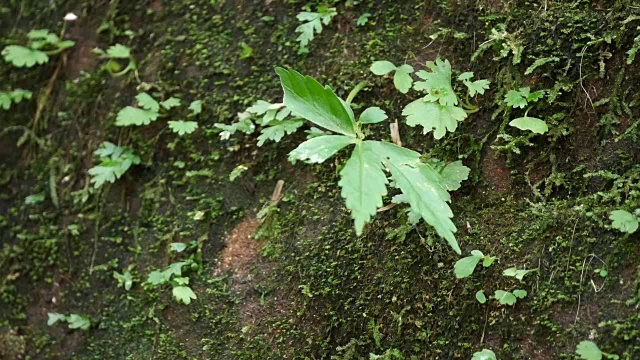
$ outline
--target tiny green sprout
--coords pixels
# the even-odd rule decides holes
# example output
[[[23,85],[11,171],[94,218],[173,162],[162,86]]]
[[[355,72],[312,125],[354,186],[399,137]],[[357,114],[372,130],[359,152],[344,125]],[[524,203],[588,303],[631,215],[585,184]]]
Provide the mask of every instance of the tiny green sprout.
[[[392,63],[388,61],[377,61],[372,64],[370,69],[373,74],[380,76],[384,76],[394,71],[394,84],[397,89],[404,94],[408,93],[411,88],[413,84],[413,79],[410,75],[415,72],[413,67],[407,64],[397,66]]]
[[[28,42],[26,46],[16,45],[9,45],[4,48],[1,53],[6,61],[17,67],[32,67],[38,64],[44,64],[48,62],[50,56],[57,55],[74,46],[75,42],[68,40],[64,40],[59,36],[45,29],[39,30],[32,30],[27,34]]]
[[[486,303],[487,299],[485,294],[483,290],[478,290],[480,291],[476,292],[475,296],[478,302],[482,304]]]
[[[240,43],[241,51],[240,55],[240,59],[244,60],[245,59],[251,58],[253,55],[253,49],[244,41]]]
[[[468,277],[472,275],[477,265],[482,259],[484,267],[488,267],[492,265],[495,260],[495,257],[489,256],[484,254],[478,250],[473,250],[470,256],[461,259],[456,262],[454,266],[454,271],[458,279]]]
[[[605,277],[608,275],[608,271],[605,269],[598,268],[594,270],[594,274],[595,273],[599,275],[604,278]]]
[[[519,108],[523,109],[529,105],[529,103],[536,102],[545,96],[546,90],[540,90],[532,93],[528,87],[517,90],[510,90],[505,96],[504,101],[507,105],[513,108]],[[547,124],[544,120],[537,118],[528,116],[529,109],[527,109],[523,117],[516,118],[509,123],[509,125],[524,131],[530,131],[537,134],[545,134],[549,129]]]
[[[122,274],[116,271],[113,272],[113,276],[118,282],[118,287],[122,287],[127,291],[128,291],[132,288],[133,282],[133,278],[131,272],[132,268],[133,270],[133,265],[130,266],[124,270]]]
[[[113,77],[119,77],[124,75],[131,71],[137,70],[137,64],[131,53],[130,47],[120,44],[116,44],[109,47],[106,51],[99,48],[93,49],[93,52],[98,55],[99,58],[109,60],[101,67],[108,71]],[[122,61],[127,61],[127,65],[123,67]]]

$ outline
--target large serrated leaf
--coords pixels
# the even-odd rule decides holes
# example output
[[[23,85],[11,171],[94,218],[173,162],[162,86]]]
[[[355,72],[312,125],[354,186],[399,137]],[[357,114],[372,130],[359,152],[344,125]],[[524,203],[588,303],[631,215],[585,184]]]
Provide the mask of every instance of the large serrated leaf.
[[[407,105],[403,110],[403,114],[407,119],[407,125],[412,126],[420,125],[424,127],[423,132],[424,134],[434,129],[434,138],[439,139],[443,137],[447,131],[452,132],[456,130],[458,122],[464,120],[468,115],[462,108],[454,106],[446,106],[433,102],[429,102],[419,99]]]
[[[294,163],[298,160],[305,161],[312,163],[322,163],[345,147],[355,142],[355,138],[341,135],[326,135],[310,139],[301,144],[289,154],[289,160]]]
[[[387,190],[386,185],[388,181],[379,158],[374,151],[368,151],[364,143],[360,142],[356,145],[351,157],[346,163],[340,174],[341,178],[338,185],[342,188],[341,194],[346,203],[346,207],[350,210],[355,223],[356,234],[361,235],[365,223],[369,222],[372,216],[376,214],[377,209],[382,206],[383,202],[382,197],[387,194]]]
[[[427,164],[410,164],[411,156],[404,157],[406,163],[398,162],[400,152],[387,155],[385,149],[389,147],[379,145],[374,146],[383,157],[384,165],[389,169],[396,184],[405,196],[406,201],[411,205],[412,210],[420,214],[427,223],[434,227],[437,233],[444,238],[457,253],[462,254],[454,235],[456,228],[451,220],[453,214],[447,203],[450,198],[444,186],[444,181],[439,173]]]
[[[356,136],[355,123],[355,119],[353,113],[346,103],[339,98],[330,87],[324,87],[314,79],[303,75],[293,70],[287,70],[283,68],[277,68],[276,72],[280,77],[284,93],[284,104],[288,108],[295,114],[319,126],[344,135],[352,136]]]

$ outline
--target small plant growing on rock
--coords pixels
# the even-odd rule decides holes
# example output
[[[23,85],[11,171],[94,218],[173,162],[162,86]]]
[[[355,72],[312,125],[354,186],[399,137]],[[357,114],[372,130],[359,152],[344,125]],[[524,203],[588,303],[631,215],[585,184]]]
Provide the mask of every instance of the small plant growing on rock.
[[[75,45],[75,41],[60,39],[62,38],[46,29],[31,30],[27,35],[28,41],[26,46],[18,45],[8,45],[2,51],[2,55],[6,61],[17,67],[30,67],[47,63],[50,57],[61,53]]]

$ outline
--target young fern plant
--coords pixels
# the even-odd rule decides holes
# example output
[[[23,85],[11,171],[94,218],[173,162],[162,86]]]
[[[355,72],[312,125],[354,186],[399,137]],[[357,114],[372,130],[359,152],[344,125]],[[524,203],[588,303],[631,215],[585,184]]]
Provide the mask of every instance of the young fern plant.
[[[390,176],[392,185],[401,191],[404,202],[410,203],[411,211],[423,218],[460,255],[461,251],[454,234],[457,229],[452,221],[453,214],[448,204],[451,199],[449,192],[459,187],[460,182],[467,178],[469,171],[455,172],[444,172],[447,166],[438,168],[431,163],[422,161],[420,153],[383,141],[367,140],[362,129],[363,125],[384,121],[387,117],[384,111],[378,108],[368,108],[356,119],[350,104],[363,85],[356,87],[345,101],[339,98],[330,87],[324,87],[314,79],[292,70],[276,68],[284,91],[284,106],[294,114],[330,132],[310,139],[301,144],[289,154],[290,161],[294,163],[299,160],[311,163],[323,163],[345,147],[352,147],[352,154],[341,170],[339,183],[341,194],[354,220],[356,234],[361,235],[365,224],[369,222],[383,204],[383,198],[386,194]]]

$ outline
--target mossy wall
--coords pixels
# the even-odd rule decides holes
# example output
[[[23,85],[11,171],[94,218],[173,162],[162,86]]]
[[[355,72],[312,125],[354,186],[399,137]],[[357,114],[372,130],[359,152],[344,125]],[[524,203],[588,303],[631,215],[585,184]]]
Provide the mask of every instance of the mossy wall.
[[[67,35],[78,43],[70,52],[34,69],[16,69],[1,63],[2,90],[20,87],[34,90],[34,100],[1,112],[2,140],[0,144],[0,345],[0,358],[71,359],[360,359],[387,353],[387,358],[467,359],[485,347],[502,359],[572,359],[577,342],[591,338],[602,350],[626,360],[640,358],[639,236],[623,234],[610,227],[609,212],[639,208],[638,183],[639,59],[630,62],[629,54],[639,33],[640,9],[633,1],[328,1],[339,13],[310,44],[310,54],[297,55],[296,15],[308,3],[299,1],[10,1],[0,6],[0,45],[24,42],[26,31],[37,28],[61,29],[64,13],[74,10],[80,20],[68,25]],[[255,133],[221,140],[213,124],[235,122],[238,114],[259,99],[280,102],[281,92],[273,67],[286,65],[332,86],[342,98],[362,79],[371,83],[358,97],[356,106],[380,106],[399,122],[404,146],[447,161],[461,159],[473,174],[451,201],[463,254],[475,249],[499,258],[491,268],[477,270],[471,278],[456,280],[452,265],[459,259],[428,225],[409,226],[402,206],[380,213],[360,238],[355,235],[336,182],[346,153],[323,165],[288,164],[286,154],[305,138],[302,132],[258,148]],[[388,78],[375,77],[367,70],[373,61],[383,59],[419,67],[439,56],[450,60],[454,69],[491,80],[492,88],[479,99],[481,110],[464,121],[456,132],[439,141],[403,124],[401,111],[414,97],[396,92]],[[164,119],[142,128],[115,128],[116,111],[132,103],[139,87],[166,97],[205,101],[198,132],[181,138],[167,130]],[[285,180],[284,197],[258,231],[263,256],[256,258],[249,278],[217,272],[220,254],[232,229],[267,203],[277,180]],[[93,189],[86,171],[97,161],[92,154],[104,140],[131,147],[143,160],[121,180],[99,191]],[[517,113],[503,105],[506,92],[526,86],[549,94],[528,111],[548,121],[550,133],[532,136],[506,125]],[[198,299],[186,306],[173,301],[170,286],[152,288],[142,285],[149,273],[190,256],[197,265],[187,273]],[[117,43],[129,45],[138,63],[138,74],[113,79],[90,49]],[[64,325],[46,326],[48,312],[87,314],[92,323],[90,331],[70,330]],[[497,290],[525,289],[529,295],[512,306],[475,300],[478,289],[490,295]],[[132,266],[133,288],[125,292],[112,275]],[[510,266],[536,270],[521,281],[501,275]],[[168,251],[174,241],[195,244],[186,254]],[[371,136],[390,139],[386,123],[371,128]],[[228,175],[240,163],[249,169],[232,183]],[[26,206],[25,196],[44,193],[44,202]],[[253,49],[252,57],[241,59],[241,41]],[[372,14],[364,27],[355,23],[364,12]],[[503,35],[492,40],[492,28]],[[606,278],[594,272],[606,268]]]

